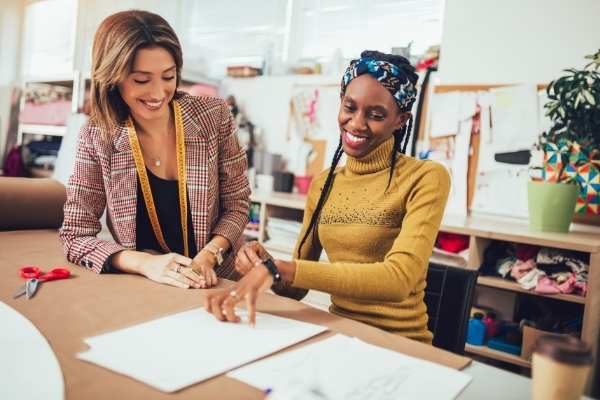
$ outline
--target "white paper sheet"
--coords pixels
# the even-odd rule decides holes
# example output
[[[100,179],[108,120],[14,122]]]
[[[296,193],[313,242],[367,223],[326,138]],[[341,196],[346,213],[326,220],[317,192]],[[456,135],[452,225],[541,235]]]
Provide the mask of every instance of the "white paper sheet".
[[[527,184],[529,177],[528,166],[505,165],[503,169],[479,172],[477,175],[473,201],[471,209],[474,214],[484,214],[513,217],[514,218],[527,219],[529,214],[528,209]]]
[[[529,179],[528,166],[513,165],[504,163],[496,162],[494,158],[497,153],[531,149],[536,142],[541,129],[540,108],[540,102],[544,101],[544,93],[539,94],[535,85],[519,85],[515,86],[492,89],[487,96],[480,96],[480,104],[482,108],[481,140],[479,150],[479,158],[473,202],[471,208],[473,214],[487,214],[523,218],[528,218],[527,189],[527,183]],[[487,112],[485,104],[491,104],[491,128],[488,120],[490,116]]]
[[[459,133],[454,137],[452,153],[446,155],[446,160],[438,160],[448,167],[451,178],[451,188],[446,206],[445,213],[460,216],[467,216],[467,181],[468,165],[472,123],[472,119],[470,118],[463,121],[459,124]],[[432,159],[435,159],[436,154],[432,154]]]
[[[257,312],[256,328],[251,327],[245,322],[236,324],[219,322],[202,308],[198,308],[158,319],[109,333],[85,339],[85,341],[92,349],[78,354],[77,357],[131,377],[165,392],[173,392],[198,382],[205,380],[299,342],[326,330],[328,328]],[[247,315],[240,309],[239,314],[245,320]]]
[[[324,400],[354,400],[367,399],[390,400],[417,400],[426,399],[447,400],[454,399],[470,383],[471,377],[461,372],[433,363],[408,356],[365,343],[357,339],[340,335],[336,335],[314,344],[259,361],[231,372],[227,375],[263,390],[272,389],[273,398],[284,398],[290,400],[303,400],[316,398]]]
[[[537,141],[539,130],[539,122],[538,93],[536,85],[531,84],[529,85],[520,85],[496,88],[489,91],[492,97],[491,111],[492,123],[492,132],[495,152],[506,152],[530,149]]]
[[[17,311],[0,301],[0,323],[2,327],[0,331],[0,399],[33,399],[60,400],[64,399],[64,385],[62,372],[57,359],[47,340],[30,321]]]
[[[457,134],[460,117],[460,102],[461,92],[449,92],[447,93],[440,93],[434,94],[431,98],[431,102],[429,114],[431,119],[430,132],[430,137],[434,138],[448,136]]]

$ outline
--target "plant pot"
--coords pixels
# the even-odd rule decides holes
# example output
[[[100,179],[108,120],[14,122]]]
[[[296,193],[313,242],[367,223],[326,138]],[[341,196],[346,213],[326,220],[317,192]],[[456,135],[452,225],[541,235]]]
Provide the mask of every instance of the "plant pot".
[[[578,194],[578,186],[574,184],[554,183],[531,181],[528,184],[528,194],[529,226],[531,231],[554,232],[568,232],[570,224],[572,220]]]

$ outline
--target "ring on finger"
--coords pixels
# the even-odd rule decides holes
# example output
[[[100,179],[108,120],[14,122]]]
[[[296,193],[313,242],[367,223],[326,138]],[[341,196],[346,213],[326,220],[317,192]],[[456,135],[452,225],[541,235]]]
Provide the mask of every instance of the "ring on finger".
[[[175,270],[175,272],[180,273],[181,273],[182,266],[179,264],[177,264]]]
[[[237,300],[239,297],[238,293],[234,290],[232,290],[229,292],[229,296]]]

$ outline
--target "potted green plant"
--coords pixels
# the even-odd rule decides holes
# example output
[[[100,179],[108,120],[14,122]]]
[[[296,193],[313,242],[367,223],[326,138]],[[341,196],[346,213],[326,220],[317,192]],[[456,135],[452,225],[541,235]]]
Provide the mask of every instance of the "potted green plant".
[[[585,57],[591,60],[583,69],[579,70],[573,68],[565,70],[566,74],[550,83],[547,89],[549,101],[545,104],[546,114],[552,121],[552,127],[540,137],[540,145],[544,153],[543,180],[529,182],[528,192],[529,196],[530,228],[534,230],[564,232],[568,231],[574,211],[599,213],[600,198],[600,49],[594,54]]]

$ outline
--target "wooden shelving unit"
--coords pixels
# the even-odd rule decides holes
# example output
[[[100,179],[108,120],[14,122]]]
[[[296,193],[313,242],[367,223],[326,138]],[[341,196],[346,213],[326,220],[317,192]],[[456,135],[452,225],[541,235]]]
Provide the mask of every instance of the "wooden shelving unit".
[[[440,228],[441,231],[463,234],[470,236],[470,242],[466,269],[477,269],[481,266],[485,250],[492,240],[498,240],[585,252],[590,255],[588,281],[588,293],[586,297],[565,294],[551,295],[543,295],[521,288],[517,283],[499,278],[488,276],[478,277],[478,287],[499,289],[505,291],[549,298],[583,305],[583,326],[581,338],[593,347],[594,354],[596,354],[600,335],[600,227],[577,224],[572,224],[570,233],[558,233],[530,232],[527,221],[505,218],[482,216],[458,217],[448,215],[444,219]],[[271,192],[273,193],[254,193],[251,197],[252,202],[259,203],[261,208],[258,240],[271,250],[281,254],[289,254],[295,243],[284,246],[266,243],[266,222],[270,216],[292,219],[296,221],[300,220],[306,200],[305,196],[295,194]],[[528,368],[531,363],[516,356],[481,346],[466,345],[466,352]]]
[[[43,76],[23,76],[23,89],[25,93],[30,85],[48,85],[62,88],[71,93],[72,98],[71,103],[71,112],[77,112],[77,104],[79,100],[78,86],[79,72],[73,72],[73,74],[63,74]],[[25,135],[37,135],[63,137],[66,133],[67,127],[63,125],[35,124],[19,123],[17,134],[17,144],[23,144]],[[21,97],[20,110],[22,111],[25,106],[25,95]]]
[[[19,124],[19,131],[21,135],[26,133],[29,134],[43,135],[52,136],[64,136],[66,132],[66,126],[48,125],[23,124],[22,124]]]
[[[275,206],[298,210],[304,210],[305,205],[306,201],[306,196],[293,193],[272,192],[268,193],[262,192],[256,192],[251,195],[251,201],[271,206]]]
[[[465,350],[469,353],[500,361],[515,365],[526,368],[531,368],[531,363],[528,361],[518,356],[508,353],[500,351],[495,350],[485,346],[475,346],[467,343],[465,346]]]
[[[488,276],[479,276],[477,284],[489,287],[532,295],[566,301],[581,304],[585,304],[585,297],[577,295],[565,294],[546,295],[537,293],[531,290],[527,290],[520,287],[517,283],[500,278]]]

